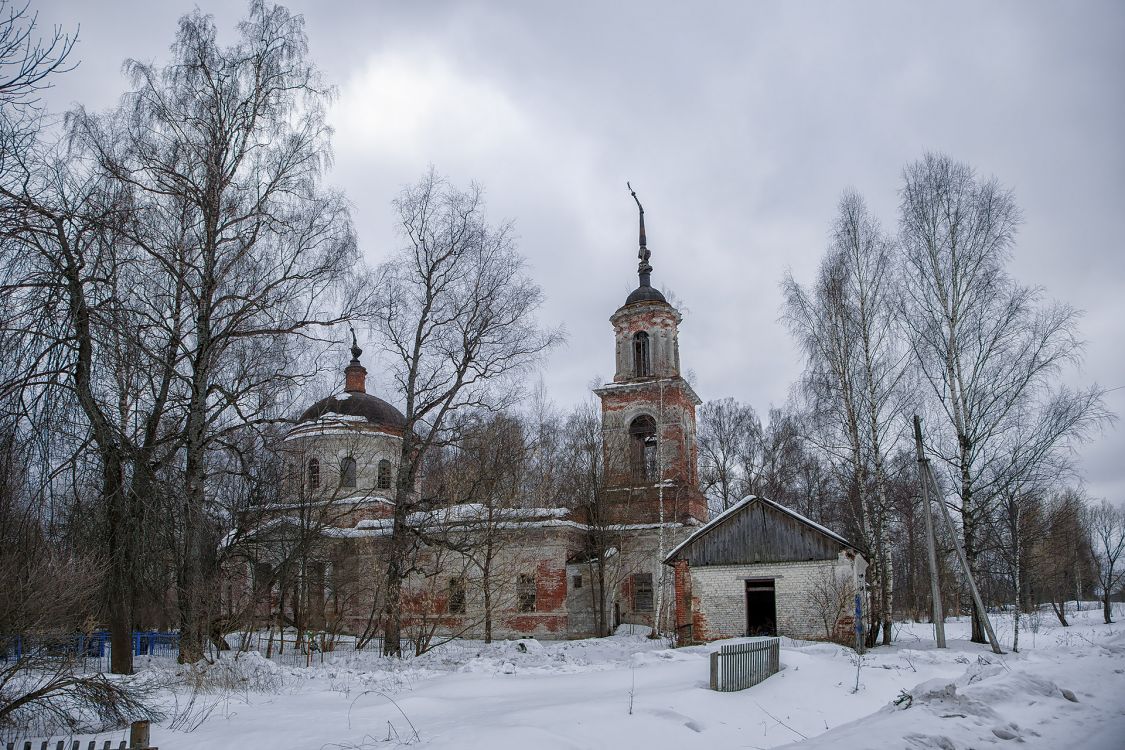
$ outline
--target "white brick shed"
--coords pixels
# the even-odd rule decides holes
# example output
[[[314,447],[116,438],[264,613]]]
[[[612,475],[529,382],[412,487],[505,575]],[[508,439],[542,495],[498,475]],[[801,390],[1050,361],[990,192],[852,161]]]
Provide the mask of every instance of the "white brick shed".
[[[857,585],[862,584],[867,564],[858,548],[834,532],[777,503],[751,495],[707,523],[670,553],[664,561],[675,569],[677,631],[682,643],[751,635],[783,635],[799,638],[848,638],[854,623],[851,603]]]

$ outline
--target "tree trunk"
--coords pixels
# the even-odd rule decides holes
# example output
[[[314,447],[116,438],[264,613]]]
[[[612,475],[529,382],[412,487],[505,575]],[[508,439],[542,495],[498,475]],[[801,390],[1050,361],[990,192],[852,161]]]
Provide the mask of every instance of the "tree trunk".
[[[133,674],[131,633],[132,623],[132,599],[135,588],[131,555],[132,532],[135,521],[125,508],[123,448],[109,421],[94,395],[93,375],[94,361],[91,311],[86,299],[78,261],[72,255],[62,219],[55,218],[55,227],[63,258],[63,273],[67,283],[68,305],[77,344],[74,381],[79,403],[90,422],[102,465],[102,501],[107,523],[107,545],[110,564],[106,586],[106,601],[111,640],[111,672],[118,674]]]
[[[203,388],[197,385],[188,419],[186,469],[187,481],[181,510],[184,524],[182,547],[182,558],[178,573],[178,602],[180,626],[180,663],[194,663],[203,657],[203,639],[202,614],[200,604],[200,579],[201,557],[199,547],[201,539],[200,514],[204,499],[204,467],[203,463],[205,415],[203,401]]]
[[[406,525],[400,524],[398,508],[396,508],[391,544],[390,556],[387,562],[385,615],[383,655],[401,657],[402,653],[401,642],[401,604],[403,541],[401,535],[406,532],[398,530]]]
[[[972,504],[973,500],[969,473],[967,440],[962,440],[961,461],[961,492],[962,506],[961,510],[963,529],[963,547],[970,575],[976,580],[981,580],[978,559],[976,540],[976,520]],[[972,610],[971,623],[971,641],[975,643],[988,643],[983,623],[983,613],[977,611],[975,603],[971,603]],[[945,501],[939,497],[939,502]]]
[[[103,456],[103,494],[107,507],[107,524],[105,541],[110,562],[106,583],[107,616],[110,633],[111,655],[111,673],[125,675],[133,673],[132,615],[133,591],[133,571],[131,546],[134,542],[129,533],[131,522],[125,506],[126,499],[122,484],[122,468],[119,462],[110,454]]]
[[[1019,540],[1016,536],[1013,552],[1013,578],[1015,599],[1013,619],[1013,652],[1019,653],[1019,637],[1021,610],[1021,561]],[[1018,508],[1015,512],[1014,524],[1018,532],[1019,520]]]
[[[1058,619],[1063,627],[1070,627],[1065,615],[1065,599],[1060,607],[1058,602],[1055,601],[1056,597],[1051,597],[1051,606]]]
[[[493,637],[492,629],[493,623],[491,574],[492,562],[492,554],[491,531],[484,565],[482,569],[482,582],[484,601],[485,618],[484,623],[484,640],[486,644],[491,644]]]

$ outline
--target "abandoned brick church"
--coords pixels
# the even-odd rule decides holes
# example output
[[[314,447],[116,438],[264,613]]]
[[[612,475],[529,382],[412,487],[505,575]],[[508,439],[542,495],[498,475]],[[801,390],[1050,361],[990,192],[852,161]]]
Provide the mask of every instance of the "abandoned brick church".
[[[741,521],[718,555],[701,552],[729,534],[727,520],[708,521],[707,503],[697,477],[696,409],[701,400],[681,374],[678,333],[681,315],[653,285],[641,208],[639,285],[612,315],[616,367],[612,382],[594,390],[601,403],[604,485],[598,526],[575,508],[512,507],[498,511],[468,504],[439,508],[411,519],[411,525],[463,538],[487,535],[492,554],[485,568],[474,555],[456,551],[457,545],[423,545],[403,589],[404,634],[425,639],[436,634],[482,637],[486,627],[492,637],[580,638],[606,634],[619,624],[659,625],[685,643],[764,632],[813,637],[823,634],[809,589],[822,573],[853,586],[864,565],[858,550],[835,534],[787,511],[782,521],[760,516],[755,534],[747,534]],[[361,350],[353,344],[353,358],[345,369],[345,392],[317,401],[300,415],[284,440],[293,461],[285,497],[246,516],[236,533],[241,551],[225,598],[229,609],[257,612],[257,626],[280,624],[364,636],[379,630],[381,612],[382,552],[389,540],[397,464],[405,419],[395,407],[367,391]],[[780,534],[786,538],[757,550],[742,548]],[[593,533],[612,534],[612,544],[590,545]],[[280,565],[297,585],[278,585]],[[749,512],[738,506],[723,518]]]

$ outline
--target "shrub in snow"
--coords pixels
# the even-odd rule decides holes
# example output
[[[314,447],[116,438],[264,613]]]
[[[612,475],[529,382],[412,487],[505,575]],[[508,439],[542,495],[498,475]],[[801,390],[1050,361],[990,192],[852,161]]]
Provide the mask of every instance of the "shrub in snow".
[[[254,650],[218,659],[212,663],[204,660],[188,666],[183,673],[185,683],[195,691],[204,693],[221,692],[249,692],[272,693],[279,692],[284,685],[285,677],[279,667]]]

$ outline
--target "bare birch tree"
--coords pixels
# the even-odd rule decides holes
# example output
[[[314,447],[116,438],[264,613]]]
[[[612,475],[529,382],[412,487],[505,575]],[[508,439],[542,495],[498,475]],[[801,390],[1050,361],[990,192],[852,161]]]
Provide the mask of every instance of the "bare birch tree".
[[[375,287],[380,291],[371,314],[371,323],[388,357],[394,384],[404,404],[405,425],[396,483],[393,528],[386,561],[386,616],[384,651],[389,655],[401,655],[402,584],[415,540],[408,523],[409,515],[421,505],[415,488],[424,452],[442,442],[452,414],[465,409],[500,409],[513,403],[521,391],[521,379],[538,358],[561,340],[560,332],[541,328],[533,317],[543,298],[540,288],[526,275],[522,258],[517,252],[510,225],[490,226],[485,219],[482,191],[477,185],[464,192],[455,188],[431,169],[419,182],[404,189],[394,203],[407,246],[380,267]]]
[[[180,553],[177,587],[183,660],[201,656],[216,538],[208,519],[208,455],[222,446],[223,435],[258,421],[279,419],[278,404],[261,398],[264,385],[283,379],[299,381],[297,342],[303,345],[350,314],[335,303],[357,254],[345,200],[319,184],[330,159],[325,105],[331,94],[308,59],[302,19],[281,7],[253,1],[233,46],[219,46],[213,20],[198,10],[181,18],[170,62],[162,67],[131,60],[124,66],[135,87],[110,116],[97,117],[80,110],[74,117],[76,133],[111,178],[133,192],[139,205],[139,220],[125,235],[144,251],[153,273],[176,279],[184,291],[184,312],[176,322],[183,326],[176,372],[184,413],[181,435],[184,485],[178,510]]]
[[[77,34],[69,35],[58,25],[46,36],[38,36],[39,16],[37,11],[30,11],[30,1],[21,4],[8,0],[0,0],[0,106],[4,106],[6,116],[12,113],[6,110],[8,105],[17,105],[20,109],[37,108],[36,94],[52,85],[51,77],[73,68],[68,59],[77,40]]]
[[[1106,624],[1112,623],[1111,597],[1125,582],[1125,512],[1104,499],[1088,510],[1087,526],[1092,534],[1093,550],[1098,566],[1098,582],[1103,608],[1103,617]]]
[[[903,350],[899,342],[895,311],[896,283],[892,261],[892,245],[857,193],[847,190],[841,199],[828,253],[822,263],[818,283],[810,293],[800,288],[790,275],[783,283],[786,299],[787,320],[805,349],[807,366],[803,387],[817,409],[827,409],[831,421],[842,427],[840,436],[855,498],[859,524],[866,547],[874,553],[872,576],[879,584],[879,610],[884,644],[890,644],[893,613],[894,570],[890,547],[890,504],[887,488],[886,456],[893,445],[901,381],[905,373]]]
[[[176,345],[176,318],[176,294],[151,281],[140,295],[143,274],[138,273],[136,252],[115,231],[131,212],[128,191],[115,190],[80,149],[64,152],[46,145],[21,155],[18,166],[23,178],[0,186],[11,216],[4,248],[8,277],[0,293],[4,298],[3,337],[23,361],[19,377],[6,380],[4,388],[20,394],[23,414],[33,414],[36,402],[70,403],[86,424],[76,430],[70,462],[82,462],[83,444],[88,439],[99,461],[97,517],[102,521],[100,547],[108,557],[105,584],[105,612],[114,645],[112,667],[116,673],[131,673],[132,602],[138,587],[138,559],[143,545],[138,532],[155,484],[154,473],[167,453],[168,433],[164,419],[171,395]]]
[[[711,512],[718,513],[726,510],[744,497],[748,481],[743,472],[747,465],[757,463],[751,456],[757,456],[762,434],[762,426],[752,408],[737,402],[731,397],[704,403],[699,410],[697,444],[700,463],[700,481],[702,492],[718,500]]]
[[[1077,333],[1078,312],[1065,304],[1041,304],[1042,291],[1017,285],[1006,272],[1021,215],[1011,194],[994,179],[980,180],[970,167],[941,154],[929,154],[905,168],[900,207],[900,234],[904,267],[903,318],[920,376],[928,383],[943,425],[932,423],[931,448],[947,467],[959,498],[965,553],[974,576],[983,575],[981,548],[1001,490],[1019,476],[1019,466],[1009,465],[1014,457],[1041,456],[1066,443],[1087,436],[1109,418],[1098,387],[1073,392],[1055,385],[1059,370],[1078,359],[1082,348]],[[1033,429],[1020,429],[1022,439],[1034,442],[1016,453],[1009,449],[1012,435],[1026,424],[1029,411],[1043,416]],[[981,613],[973,612],[972,641],[985,643]]]

